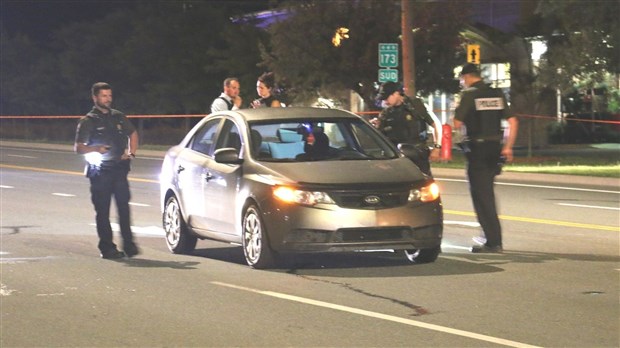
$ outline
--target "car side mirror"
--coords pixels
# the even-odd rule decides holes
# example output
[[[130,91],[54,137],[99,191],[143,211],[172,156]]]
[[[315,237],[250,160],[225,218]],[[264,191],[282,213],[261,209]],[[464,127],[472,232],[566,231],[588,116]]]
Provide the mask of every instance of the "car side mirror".
[[[214,154],[215,161],[219,163],[230,164],[241,164],[243,161],[243,159],[239,157],[239,150],[232,148],[222,148],[215,151]]]

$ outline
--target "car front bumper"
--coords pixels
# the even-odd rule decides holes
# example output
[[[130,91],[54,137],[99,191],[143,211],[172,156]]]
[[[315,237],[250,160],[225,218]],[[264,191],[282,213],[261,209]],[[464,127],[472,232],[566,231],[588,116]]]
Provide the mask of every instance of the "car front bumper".
[[[284,252],[331,252],[386,249],[426,249],[440,246],[443,232],[441,202],[421,204],[409,204],[405,206],[386,209],[371,210],[346,209],[335,206],[322,207],[284,206],[276,208],[263,216],[270,244],[274,250]]]

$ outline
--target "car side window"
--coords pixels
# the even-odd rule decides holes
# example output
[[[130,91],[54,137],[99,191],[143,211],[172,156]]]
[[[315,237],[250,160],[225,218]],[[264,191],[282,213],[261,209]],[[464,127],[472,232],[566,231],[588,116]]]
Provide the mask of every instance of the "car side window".
[[[238,128],[235,123],[228,119],[226,119],[224,124],[220,133],[215,150],[222,148],[235,148],[239,154],[241,147],[241,142],[240,133]]]
[[[191,149],[209,156],[214,146],[216,132],[221,121],[221,119],[219,118],[207,122],[201,129],[197,131],[190,145]]]

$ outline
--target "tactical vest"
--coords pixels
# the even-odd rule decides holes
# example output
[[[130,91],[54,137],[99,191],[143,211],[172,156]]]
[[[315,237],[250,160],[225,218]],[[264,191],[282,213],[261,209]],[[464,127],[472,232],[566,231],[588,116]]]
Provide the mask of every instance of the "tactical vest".
[[[506,107],[503,92],[499,89],[491,88],[486,86],[472,91],[475,113],[464,120],[467,130],[467,134],[470,139],[501,140],[501,121]]]
[[[106,145],[110,147],[109,151],[103,155],[102,161],[116,161],[120,160],[127,147],[128,140],[124,125],[125,119],[122,113],[113,110],[110,115],[106,115],[104,116],[91,112],[86,115],[89,119],[93,126],[89,137],[88,146]]]
[[[417,113],[414,107],[410,101],[406,99],[404,103],[398,106],[390,107],[383,112],[381,116],[382,131],[394,144],[403,143],[409,143],[416,144],[426,141],[426,123]]]

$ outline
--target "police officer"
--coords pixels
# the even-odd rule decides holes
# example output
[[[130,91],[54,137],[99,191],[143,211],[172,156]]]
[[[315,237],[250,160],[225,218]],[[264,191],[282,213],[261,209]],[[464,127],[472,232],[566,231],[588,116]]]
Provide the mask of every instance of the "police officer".
[[[415,156],[410,158],[420,169],[426,175],[431,176],[431,172],[429,158],[435,160],[439,159],[441,144],[441,123],[433,112],[429,113],[423,103],[419,98],[411,98],[405,95],[402,85],[395,82],[385,82],[380,88],[377,99],[381,101],[387,106],[376,119],[370,121],[395,144],[411,144],[415,146]],[[433,126],[434,130],[433,134],[434,142],[432,152],[426,144],[427,138],[427,125]]]
[[[462,83],[465,88],[461,94],[461,100],[455,111],[454,124],[455,129],[461,129],[467,140],[464,149],[468,164],[467,172],[473,204],[475,210],[486,240],[484,244],[472,246],[471,253],[499,253],[503,251],[501,227],[497,214],[494,190],[494,178],[499,172],[502,155],[507,163],[513,160],[512,148],[516,138],[518,127],[518,119],[511,114],[502,90],[492,88],[483,82],[476,65],[466,63],[460,74]],[[504,118],[508,121],[508,126],[502,136],[501,129],[501,123]]]
[[[85,155],[88,161],[86,168],[86,175],[90,180],[91,199],[96,213],[96,224],[99,241],[98,247],[103,259],[118,259],[126,256],[131,257],[140,253],[134,241],[130,225],[130,215],[129,204],[130,194],[127,176],[130,169],[130,160],[135,157],[139,139],[137,131],[132,124],[122,112],[111,108],[112,100],[112,90],[110,84],[99,82],[93,85],[91,90],[94,107],[85,117],[81,118],[77,127],[74,148],[76,153]],[[113,241],[113,235],[109,217],[112,196],[114,197],[118,212],[119,223],[123,242],[123,251],[119,251]]]

